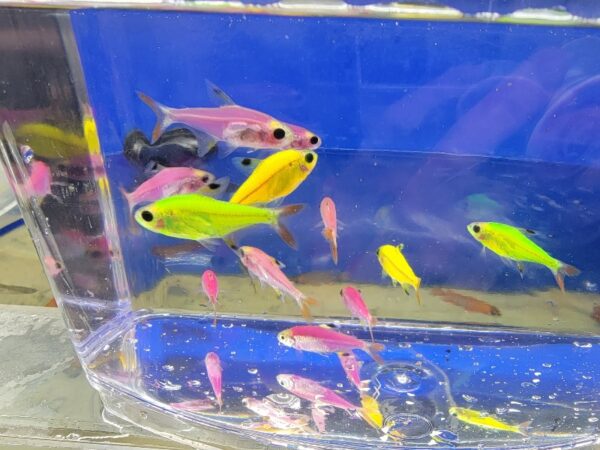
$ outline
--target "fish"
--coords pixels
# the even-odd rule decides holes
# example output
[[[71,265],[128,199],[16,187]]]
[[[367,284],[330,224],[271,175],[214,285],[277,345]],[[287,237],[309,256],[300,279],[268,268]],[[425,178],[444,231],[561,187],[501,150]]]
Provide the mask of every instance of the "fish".
[[[293,135],[291,147],[301,150],[314,150],[321,146],[321,139],[314,133],[301,126],[284,122],[284,125],[290,129]],[[207,90],[214,103],[220,106],[237,106],[233,99],[220,88],[206,79]]]
[[[580,270],[553,257],[528,237],[527,235],[536,235],[535,231],[495,222],[472,222],[467,227],[470,234],[485,247],[489,249],[504,259],[516,261],[518,269],[522,277],[524,270],[523,262],[539,264],[548,268],[554,274],[556,282],[562,292],[565,292],[564,276],[576,276],[580,274]]]
[[[44,266],[46,270],[46,273],[52,277],[55,277],[62,273],[64,269],[63,264],[58,261],[50,255],[46,255],[43,259]]]
[[[380,410],[379,405],[376,399],[368,395],[364,394],[361,397],[361,404],[362,408],[361,411],[361,415],[366,422],[371,426],[377,430],[382,430],[384,426],[384,419],[383,415]]]
[[[290,247],[295,248],[295,239],[287,228],[282,224],[281,219],[299,212],[303,205],[290,205],[278,208],[262,208],[251,206],[233,204],[197,194],[183,194],[162,199],[136,210],[134,217],[137,222],[144,228],[156,233],[172,237],[198,241],[207,246],[211,245],[210,240],[223,238],[237,231],[256,225],[263,224],[272,226]]]
[[[600,305],[595,305],[597,306],[594,306],[591,315],[590,313],[590,317],[600,323]]]
[[[292,374],[278,374],[276,379],[280,386],[298,397],[313,403],[313,406],[318,407],[329,406],[347,411],[356,411],[360,410],[360,406],[355,405],[339,395],[332,390],[325,387],[313,380]]]
[[[253,149],[283,149],[290,145],[294,136],[292,131],[284,124],[271,116],[264,113],[237,105],[226,105],[214,108],[207,107],[187,108],[177,109],[160,104],[142,92],[138,92],[138,97],[156,114],[156,124],[152,133],[152,143],[156,142],[165,129],[174,124],[180,124],[195,130],[203,132],[218,141],[226,143],[229,147],[225,153],[229,153],[239,147],[245,147]]]
[[[217,354],[213,352],[208,352],[205,357],[205,364],[207,372],[208,377],[214,393],[220,412],[222,409],[223,404],[222,397],[222,370],[220,358]]]
[[[252,397],[247,397],[242,399],[242,403],[245,407],[259,416],[265,418],[268,424],[274,428],[281,429],[294,429],[307,427],[310,419],[306,415],[300,414],[289,414],[270,401],[266,399],[259,400]]]
[[[361,350],[367,353],[377,362],[381,364],[383,361],[381,356],[377,353],[384,350],[384,345],[379,343],[369,343],[358,339],[354,337],[334,330],[328,327],[304,325],[302,326],[295,326],[280,332],[277,337],[279,342],[283,345],[299,350],[324,354],[325,353],[351,352],[356,349]]]
[[[180,244],[164,246],[154,246],[152,249],[152,254],[164,260],[175,259],[179,258],[183,254],[197,252],[205,248],[199,243],[191,241]],[[207,262],[210,262],[210,258]]]
[[[431,438],[435,441],[439,443],[452,445],[453,443],[455,444],[458,440],[457,434],[447,430],[434,430],[431,434]]]
[[[416,276],[412,268],[402,253],[404,245],[393,246],[388,244],[379,247],[376,253],[384,275],[389,276],[392,280],[393,284],[400,284],[408,296],[409,292],[408,287],[413,287],[419,304],[421,304],[421,300],[419,290],[422,279]]]
[[[58,307],[58,305],[56,300],[53,296],[53,298],[51,298],[45,306],[46,307]]]
[[[326,423],[327,415],[331,412],[328,407],[323,407],[311,406],[311,417],[316,428],[319,433],[326,433]]]
[[[434,295],[440,297],[443,301],[454,305],[463,307],[465,311],[474,312],[495,316],[500,316],[501,314],[500,310],[496,307],[488,303],[473,297],[465,295],[449,289],[435,288],[430,291]]]
[[[142,203],[149,203],[167,197],[180,194],[198,193],[205,187],[204,193],[221,187],[221,183],[215,183],[215,176],[208,172],[197,169],[185,167],[163,168],[155,175],[141,184],[132,193],[127,193],[121,185],[120,189],[122,194],[126,200],[131,213],[136,206]]]
[[[360,371],[363,363],[357,359],[355,355],[351,352],[338,352],[337,354],[340,361],[342,367],[349,381],[360,391],[367,389],[366,384],[361,381],[360,376]]]
[[[172,408],[185,411],[192,412],[204,411],[214,409],[214,403],[210,399],[206,398],[204,399],[197,399],[184,401],[180,402],[171,403],[168,405]]]
[[[299,284],[316,285],[320,285],[336,283],[346,282],[350,280],[350,275],[346,272],[337,272],[335,273],[327,271],[315,271],[311,272],[307,272],[299,274],[289,278],[294,282]]]
[[[23,161],[26,165],[30,164],[33,159],[35,155],[33,150],[30,146],[26,145],[20,145],[19,148]]]
[[[335,203],[330,197],[324,197],[321,202],[320,207],[320,212],[324,227],[322,233],[327,242],[329,243],[333,262],[337,265],[338,263],[337,227],[337,215]]]
[[[23,187],[28,196],[42,197],[51,194],[51,185],[52,175],[50,167],[45,162],[37,160],[32,160],[29,164],[30,169],[29,176],[25,182]]]
[[[125,140],[123,151],[128,160],[147,168],[159,166],[166,167],[179,167],[188,166],[199,160],[199,154],[207,154],[211,149],[199,148],[203,143],[194,133],[185,128],[176,128],[163,133],[153,145],[141,130],[134,130],[128,134]]]
[[[216,309],[218,300],[219,288],[218,280],[216,274],[210,269],[203,272],[202,277],[202,287],[205,294],[208,298],[213,308],[215,317],[214,319],[213,326],[217,325],[216,324]]]
[[[361,291],[351,286],[347,286],[339,291],[344,304],[351,314],[354,317],[366,323],[368,327],[372,342],[374,342],[372,328],[378,321],[372,316],[362,296]]]
[[[316,165],[318,158],[315,152],[287,149],[273,154],[260,162],[251,174],[233,195],[230,200],[231,203],[248,205],[255,204],[265,204],[284,197],[292,193],[310,174]]]
[[[511,425],[498,419],[492,415],[487,415],[486,413],[470,409],[458,407],[451,407],[448,412],[460,421],[483,428],[520,434],[520,435],[527,436],[525,429],[529,426],[530,422],[526,422],[519,425]]]
[[[271,287],[282,297],[286,295],[294,299],[300,308],[304,319],[311,320],[311,314],[309,306],[317,304],[316,300],[307,296],[300,291],[295,286],[285,275],[280,268],[284,265],[258,248],[247,246],[238,247],[233,246],[232,249],[236,252],[240,259],[242,264],[247,270],[250,276],[258,279],[261,284],[264,283]]]

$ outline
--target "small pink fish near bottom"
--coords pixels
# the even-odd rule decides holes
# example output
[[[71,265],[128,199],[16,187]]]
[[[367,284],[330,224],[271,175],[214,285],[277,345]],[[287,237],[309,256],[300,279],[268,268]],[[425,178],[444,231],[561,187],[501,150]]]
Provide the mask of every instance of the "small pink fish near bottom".
[[[313,405],[311,408],[311,417],[317,429],[320,433],[326,433],[326,423],[327,415],[332,412],[328,407],[318,407]]]
[[[205,294],[208,298],[213,308],[214,313],[214,317],[213,326],[216,326],[217,317],[216,313],[216,309],[218,301],[219,287],[218,280],[216,274],[211,270],[206,270],[202,275],[202,284],[203,290]]]
[[[183,402],[170,403],[170,407],[181,410],[191,412],[210,410],[215,408],[214,404],[211,400],[206,398],[207,399],[199,399],[183,401]]]
[[[337,215],[335,203],[330,197],[326,197],[321,201],[320,208],[320,212],[324,227],[322,233],[324,237],[329,243],[333,262],[337,265],[338,263],[337,229]]]
[[[323,406],[329,406],[348,411],[357,411],[362,408],[353,404],[336,393],[332,390],[325,387],[313,380],[296,375],[290,374],[279,374],[276,378],[278,383],[285,389],[298,397],[313,403],[316,407]]]
[[[220,359],[218,355],[213,352],[209,352],[205,358],[205,363],[207,374],[220,410],[222,409],[223,402],[222,401],[222,369]]]
[[[366,390],[366,382],[362,382],[360,378],[360,371],[363,363],[357,359],[355,355],[351,352],[341,352],[337,354],[340,361],[342,367],[349,381],[360,391]]]
[[[51,277],[55,277],[60,274],[64,270],[63,265],[51,256],[47,254],[43,259],[45,268],[47,272]]]
[[[371,341],[374,342],[372,327],[376,324],[377,320],[371,314],[361,294],[361,291],[351,286],[347,286],[339,292],[346,307],[353,316],[367,324],[371,338]]]

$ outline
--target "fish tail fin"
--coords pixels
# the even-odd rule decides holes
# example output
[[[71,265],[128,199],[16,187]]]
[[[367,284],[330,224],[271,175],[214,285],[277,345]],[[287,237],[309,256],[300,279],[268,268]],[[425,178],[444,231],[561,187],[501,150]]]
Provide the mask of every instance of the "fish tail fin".
[[[533,421],[529,420],[522,423],[517,426],[518,433],[524,436],[528,436],[528,430],[530,427],[532,422]]]
[[[323,230],[323,234],[324,238],[329,242],[332,259],[335,265],[339,264],[338,263],[338,250],[336,237],[334,236],[333,232],[330,228],[326,228]]]
[[[581,271],[575,267],[571,265],[558,261],[559,265],[558,268],[553,270],[555,277],[557,283],[560,289],[563,293],[565,292],[564,279],[565,275],[572,277],[579,275]]]
[[[130,233],[137,235],[140,231],[135,222],[133,214],[133,210],[135,206],[132,202],[131,198],[131,194],[127,192],[123,186],[119,186],[119,190],[123,198],[127,205],[128,211],[128,220],[129,224],[128,225]]]
[[[172,119],[170,116],[170,109],[166,106],[159,103],[147,95],[143,93],[138,91],[137,94],[140,99],[155,113],[156,117],[156,123],[152,133],[152,143],[156,142],[160,136],[167,127],[173,123]]]
[[[378,354],[386,348],[383,344],[374,342],[372,343],[366,344],[366,350],[369,355],[379,364],[383,364],[383,358]]]
[[[313,319],[309,306],[314,306],[318,303],[316,299],[312,298],[305,298],[300,301],[300,305],[303,318],[308,321],[312,321]]]
[[[419,305],[422,305],[422,301],[421,299],[420,292],[421,278],[417,278],[417,280],[415,284],[415,292],[417,300]]]
[[[298,204],[289,205],[275,209],[277,221],[274,225],[277,232],[284,242],[290,246],[291,248],[296,249],[297,247],[295,239],[290,231],[281,221],[282,218],[298,213],[299,211],[303,209],[304,205]]]
[[[377,324],[377,319],[373,317],[372,316],[368,323],[368,327],[371,340],[372,343],[375,343],[373,332],[372,328]]]

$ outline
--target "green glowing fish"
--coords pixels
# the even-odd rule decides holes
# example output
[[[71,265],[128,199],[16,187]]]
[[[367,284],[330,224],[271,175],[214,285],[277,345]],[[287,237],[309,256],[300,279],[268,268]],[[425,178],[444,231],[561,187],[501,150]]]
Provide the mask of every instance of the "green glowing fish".
[[[137,210],[135,214],[135,220],[143,227],[153,232],[176,238],[194,240],[209,243],[211,239],[223,238],[236,231],[256,225],[265,224],[274,227],[284,241],[291,247],[295,247],[295,241],[289,230],[281,223],[280,218],[300,212],[302,205],[290,205],[279,208],[263,208],[251,206],[234,204],[197,194],[185,194],[164,198]]]
[[[559,287],[564,293],[564,275],[575,276],[581,273],[577,268],[562,262],[552,256],[526,236],[535,234],[533,230],[517,228],[506,224],[491,222],[473,222],[467,226],[469,233],[484,246],[500,256],[517,262],[517,266],[522,275],[524,269],[522,263],[526,262],[540,264],[552,271]]]

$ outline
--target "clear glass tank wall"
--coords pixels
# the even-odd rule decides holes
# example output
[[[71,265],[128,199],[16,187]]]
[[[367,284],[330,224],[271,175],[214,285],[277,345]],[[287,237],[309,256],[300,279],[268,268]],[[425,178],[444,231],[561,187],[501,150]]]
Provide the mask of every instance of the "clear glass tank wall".
[[[557,447],[594,442],[598,434],[599,316],[600,234],[599,28],[561,11],[531,11],[509,16],[464,17],[451,8],[339,7],[325,17],[312,8],[202,6],[207,11],[110,9],[2,9],[3,57],[1,107],[3,160],[88,377],[101,394],[108,412],[180,441],[250,448],[273,445],[352,448],[369,443],[383,447]]]

